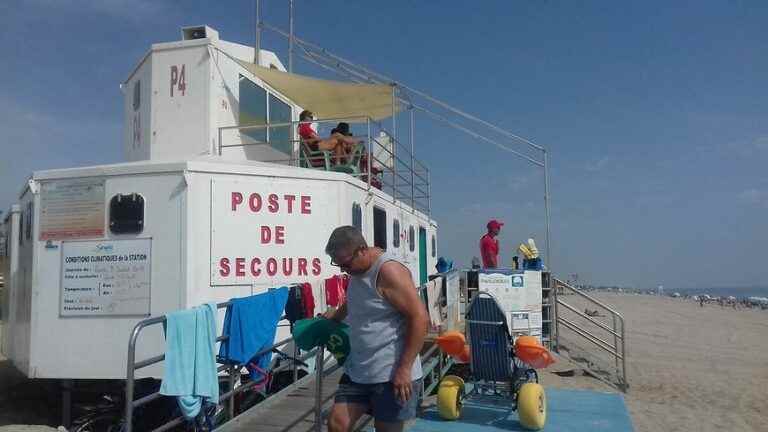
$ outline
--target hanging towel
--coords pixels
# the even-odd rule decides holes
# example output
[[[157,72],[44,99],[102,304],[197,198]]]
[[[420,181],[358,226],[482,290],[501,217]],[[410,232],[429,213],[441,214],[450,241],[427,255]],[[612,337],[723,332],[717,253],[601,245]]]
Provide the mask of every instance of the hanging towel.
[[[312,286],[308,283],[303,283],[300,285],[302,296],[302,304],[304,313],[302,318],[312,318],[314,315],[315,306],[313,293],[312,290]]]
[[[346,288],[348,285],[348,279],[338,275],[335,275],[325,280],[325,284],[326,304],[329,306],[337,307],[346,302]]]
[[[262,369],[267,369],[271,358],[271,352],[266,353],[254,359],[255,355],[260,351],[271,346],[274,342],[277,326],[285,309],[289,291],[288,287],[276,288],[261,294],[242,298],[235,298],[231,300],[231,305],[227,308],[224,323],[223,335],[230,337],[221,343],[219,355],[222,359],[237,365],[245,365],[251,363]]]
[[[319,313],[326,311],[327,307],[326,299],[324,290],[325,288],[325,278],[316,278],[309,281],[312,288],[313,296],[315,300],[315,306]]]
[[[287,319],[291,324],[291,326],[297,321],[304,318],[304,308],[302,302],[302,291],[300,287],[294,285],[289,288],[288,291],[287,301],[285,307],[285,314]]]
[[[301,349],[307,351],[322,345],[335,357],[339,365],[343,365],[349,354],[350,346],[348,332],[348,325],[324,318],[320,317],[300,320],[296,323],[293,330],[293,334],[296,345]]]
[[[178,404],[187,419],[196,417],[200,411],[203,401],[218,404],[219,392],[216,361],[214,352],[217,333],[216,324],[216,303],[209,303],[192,309],[175,312],[166,315],[166,340],[165,369],[160,391],[161,395],[176,396]]]
[[[442,319],[440,310],[441,294],[443,278],[442,277],[438,277],[426,283],[427,305],[431,325],[433,329],[438,329],[442,322]]]

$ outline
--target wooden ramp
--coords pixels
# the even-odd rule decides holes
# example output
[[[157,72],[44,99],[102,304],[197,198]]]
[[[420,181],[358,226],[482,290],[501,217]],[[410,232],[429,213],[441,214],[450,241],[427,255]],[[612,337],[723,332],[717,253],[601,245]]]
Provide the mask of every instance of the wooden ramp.
[[[315,417],[315,403],[316,383],[315,374],[304,377],[296,383],[224,424],[216,431],[225,432],[257,431],[262,432],[305,432],[314,431]],[[323,377],[323,408],[327,412],[333,401],[333,397],[343,370],[338,369]]]

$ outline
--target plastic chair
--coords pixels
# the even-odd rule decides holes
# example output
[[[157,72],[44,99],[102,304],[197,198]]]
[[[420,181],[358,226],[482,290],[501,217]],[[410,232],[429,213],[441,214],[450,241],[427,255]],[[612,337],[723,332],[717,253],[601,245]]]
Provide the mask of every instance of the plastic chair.
[[[312,150],[307,142],[301,139],[300,149],[301,147],[301,155],[300,166],[305,168],[325,170],[331,170],[332,166],[331,159],[331,152],[327,150]]]
[[[347,162],[338,164],[331,166],[330,170],[337,172],[344,172],[350,174],[356,175],[360,174],[360,161],[365,149],[365,147],[362,143],[358,143],[353,150],[351,156],[349,156]]]

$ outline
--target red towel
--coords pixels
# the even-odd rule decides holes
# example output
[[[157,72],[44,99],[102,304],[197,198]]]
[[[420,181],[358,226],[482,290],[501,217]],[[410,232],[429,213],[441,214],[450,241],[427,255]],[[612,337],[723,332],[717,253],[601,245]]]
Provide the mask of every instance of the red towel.
[[[315,306],[311,283],[304,283],[299,286],[301,287],[302,301],[304,308],[304,318],[313,318]]]
[[[339,275],[334,275],[334,276],[325,280],[325,286],[326,304],[329,306],[338,307],[346,301],[346,290],[349,283],[349,279]]]

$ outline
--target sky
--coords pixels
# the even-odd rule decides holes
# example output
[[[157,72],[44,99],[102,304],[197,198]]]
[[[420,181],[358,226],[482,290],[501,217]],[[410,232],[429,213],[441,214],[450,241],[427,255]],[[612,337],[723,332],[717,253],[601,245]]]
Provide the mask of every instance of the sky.
[[[576,273],[581,281],[643,288],[767,286],[768,204],[768,1],[631,2],[531,0],[433,3],[418,1],[358,2],[296,0],[296,35],[547,147],[551,158],[552,255],[549,265],[562,279]],[[253,39],[253,1],[67,0],[3,0],[0,7],[0,207],[5,211],[16,199],[26,178],[35,170],[121,162],[122,158],[122,96],[118,87],[152,43],[178,40],[180,26],[207,24],[217,29],[223,39],[250,45]],[[432,216],[439,224],[438,252],[465,266],[478,252],[477,243],[491,217],[506,222],[500,236],[502,264],[509,264],[518,244],[532,236],[544,250],[543,176],[541,169],[491,145],[425,119],[416,118],[416,156],[432,168]],[[287,1],[263,1],[265,21],[287,28]],[[285,42],[266,35],[263,48],[276,51],[287,64]],[[312,67],[297,61],[297,73],[312,73]]]

